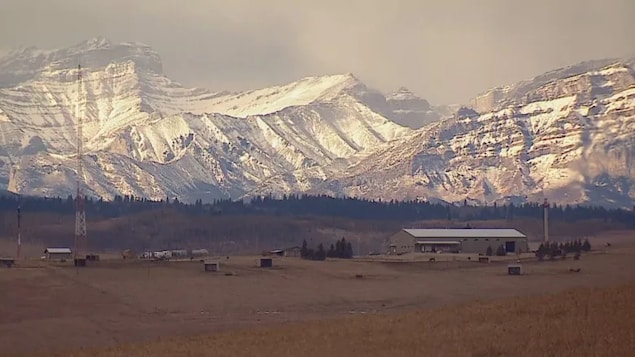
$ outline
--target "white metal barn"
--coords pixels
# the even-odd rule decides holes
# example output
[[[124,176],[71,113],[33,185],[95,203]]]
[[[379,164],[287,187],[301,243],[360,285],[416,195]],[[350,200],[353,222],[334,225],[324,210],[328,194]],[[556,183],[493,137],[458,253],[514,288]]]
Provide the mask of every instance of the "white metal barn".
[[[172,257],[172,252],[167,250],[165,251],[156,251],[152,253],[152,257],[156,259],[168,259]]]
[[[484,229],[460,228],[458,229],[404,229],[390,237],[387,249],[387,254],[402,254],[412,252],[437,252],[472,253],[485,254],[489,246],[494,254],[501,244],[507,253],[513,253],[528,252],[527,236],[515,229]]]

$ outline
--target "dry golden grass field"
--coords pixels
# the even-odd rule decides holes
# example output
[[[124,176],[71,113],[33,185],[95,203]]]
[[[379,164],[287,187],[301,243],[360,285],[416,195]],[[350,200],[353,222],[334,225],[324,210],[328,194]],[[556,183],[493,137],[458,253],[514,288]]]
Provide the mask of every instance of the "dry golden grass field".
[[[221,257],[221,273],[204,273],[200,262],[177,262],[155,263],[137,261],[105,260],[87,268],[78,270],[68,265],[28,260],[11,269],[0,268],[0,355],[158,356],[163,355],[217,356],[264,355],[289,356],[415,356],[495,356],[528,355],[625,356],[635,349],[635,317],[632,302],[635,295],[635,247],[631,231],[607,237],[613,244],[608,248],[595,241],[596,251],[583,255],[581,261],[523,262],[525,276],[507,276],[505,263],[343,261],[310,262],[294,258],[276,258],[272,269],[255,268],[255,257]],[[581,268],[579,273],[571,273],[570,268]]]
[[[635,298],[635,284],[609,288],[580,288],[540,297],[510,298],[498,301],[464,304],[431,310],[418,310],[389,315],[360,316],[321,321],[282,324],[268,328],[262,327],[203,336],[169,338],[140,344],[129,344],[103,349],[90,349],[56,354],[69,357],[162,356],[276,356],[286,357],[307,356],[569,356],[632,356],[635,349],[635,310],[632,303]]]

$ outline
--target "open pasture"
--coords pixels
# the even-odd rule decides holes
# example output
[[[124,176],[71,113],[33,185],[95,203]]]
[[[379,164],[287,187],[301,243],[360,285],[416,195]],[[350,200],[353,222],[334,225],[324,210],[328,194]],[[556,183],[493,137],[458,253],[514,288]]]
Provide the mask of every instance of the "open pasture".
[[[115,259],[102,261],[85,268],[76,269],[68,264],[26,261],[11,269],[0,269],[0,352],[7,354],[47,353],[85,348],[98,348],[153,340],[158,338],[199,335],[258,326],[267,327],[282,323],[328,319],[341,316],[379,314],[434,308],[460,303],[550,293],[578,287],[604,287],[635,282],[635,246],[627,242],[609,247],[599,247],[596,252],[585,254],[580,261],[566,260],[523,263],[524,276],[507,276],[505,262],[486,264],[473,262],[439,269],[439,264],[449,264],[453,262],[418,262],[331,260],[316,262],[292,258],[275,257],[273,268],[257,268],[255,256],[215,257],[220,263],[220,272],[205,272],[200,261],[160,262]],[[581,268],[579,273],[571,273],[570,268]]]

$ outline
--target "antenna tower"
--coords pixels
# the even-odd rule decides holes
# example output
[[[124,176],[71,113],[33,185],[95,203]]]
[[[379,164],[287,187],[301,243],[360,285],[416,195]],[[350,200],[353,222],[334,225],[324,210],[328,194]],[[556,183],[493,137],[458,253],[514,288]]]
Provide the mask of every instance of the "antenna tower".
[[[548,198],[545,198],[542,206],[543,208],[543,235],[544,233],[543,242],[546,247],[549,243],[549,220],[548,222],[549,217],[548,216],[550,205],[547,199]]]
[[[86,262],[87,245],[86,230],[86,218],[84,205],[83,182],[84,177],[83,170],[83,121],[80,110],[80,102],[82,90],[82,82],[81,65],[78,65],[77,85],[77,100],[75,112],[77,123],[77,157],[76,190],[76,211],[74,249],[74,261],[76,267],[80,267],[85,266]]]
[[[17,237],[16,256],[16,260],[19,260],[21,255],[21,195],[18,188],[16,181],[16,176],[19,169],[19,163],[14,162],[12,158],[10,153],[7,154],[9,158],[11,166],[9,181],[7,189],[14,192],[17,196]]]

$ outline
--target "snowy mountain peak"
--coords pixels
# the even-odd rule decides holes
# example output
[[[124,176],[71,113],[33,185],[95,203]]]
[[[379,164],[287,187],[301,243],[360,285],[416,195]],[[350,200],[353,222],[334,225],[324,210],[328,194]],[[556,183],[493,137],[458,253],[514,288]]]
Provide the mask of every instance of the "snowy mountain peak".
[[[338,74],[318,76],[306,77],[298,81],[289,84],[286,86],[300,86],[300,84],[305,84],[308,86],[314,86],[316,87],[314,91],[322,91],[322,94],[326,94],[326,92],[337,92],[346,89],[352,88],[363,83],[351,73],[345,73],[343,74]]]
[[[317,101],[326,102],[333,101],[339,97],[352,93],[356,88],[365,87],[356,77],[349,73],[342,74],[306,77],[295,82],[263,89],[254,90],[216,97],[209,106],[216,112],[243,118],[256,115],[265,115],[277,112],[286,108],[308,105]]]
[[[0,59],[0,162],[0,185],[28,194],[63,196],[73,192],[77,87],[74,72],[78,62],[85,68],[80,107],[84,123],[86,180],[92,194],[108,198],[116,194],[133,194],[140,197],[159,198],[176,195],[184,201],[262,194],[304,192],[383,198],[484,202],[511,199],[518,201],[546,196],[563,203],[593,202],[623,206],[635,203],[635,61],[605,60],[580,64],[549,72],[529,80],[493,89],[469,107],[462,107],[452,116],[403,87],[387,96],[365,85],[351,73],[309,77],[273,87],[234,93],[186,88],[162,75],[160,56],[147,45],[136,43],[114,43],[101,37],[59,50],[22,49]]]
[[[274,87],[235,93],[186,88],[162,75],[160,57],[150,47],[137,43],[115,43],[100,37],[58,50],[29,50],[0,61],[0,160],[16,164],[0,166],[0,182],[25,193],[45,195],[65,195],[71,192],[76,140],[75,125],[77,120],[74,110],[78,96],[74,70],[80,62],[84,69],[80,108],[84,124],[86,180],[92,194],[108,198],[116,194],[127,194],[155,198],[177,195],[185,200],[221,197],[238,197],[269,180],[292,190],[309,188],[317,181],[325,179],[333,171],[347,166],[392,141],[411,135],[412,131],[389,120],[360,99],[362,93],[373,93],[351,73],[309,77]]]
[[[486,112],[499,110],[514,102],[525,103],[535,100],[535,96],[527,96],[544,86],[545,91],[552,93],[548,96],[553,99],[571,93],[578,93],[589,99],[593,96],[593,90],[603,90],[598,88],[603,87],[605,91],[611,89],[619,90],[630,87],[635,59],[619,59],[612,58],[598,60],[586,61],[547,72],[537,76],[530,80],[525,80],[512,84],[493,88],[472,99],[470,106],[479,112]]]
[[[480,97],[471,108],[461,107],[454,116],[424,128],[398,146],[381,150],[365,158],[353,167],[316,188],[313,192],[324,192],[376,198],[440,198],[449,202],[471,201],[479,203],[537,201],[546,197],[559,204],[589,203],[631,209],[635,203],[635,74],[632,60],[616,61],[610,59],[582,63],[546,73],[535,78],[495,89]]]
[[[79,64],[88,69],[102,70],[109,65],[117,63],[134,62],[138,71],[158,74],[162,74],[162,63],[158,53],[146,45],[135,43],[126,43],[114,44],[109,40],[103,37],[97,37],[63,49],[53,50],[43,50],[33,47],[15,50],[0,59],[0,88],[11,87],[35,78],[44,72],[52,72],[74,68]]]

